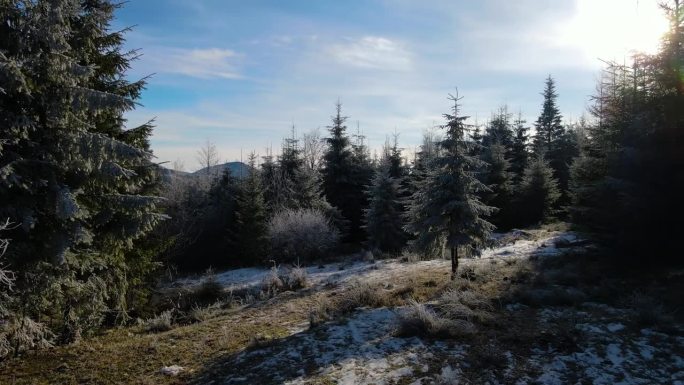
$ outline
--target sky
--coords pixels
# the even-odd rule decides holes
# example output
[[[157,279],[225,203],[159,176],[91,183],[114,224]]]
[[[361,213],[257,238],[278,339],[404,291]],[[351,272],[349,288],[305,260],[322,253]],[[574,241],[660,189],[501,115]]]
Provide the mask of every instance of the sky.
[[[339,99],[351,133],[361,130],[371,148],[379,148],[389,134],[398,133],[400,145],[409,153],[418,145],[423,131],[443,122],[442,114],[450,111],[449,93],[462,95],[462,113],[471,117],[471,122],[485,123],[500,106],[507,105],[510,112],[521,113],[531,126],[540,111],[545,77],[552,75],[556,81],[559,107],[568,123],[585,114],[603,62],[598,59],[623,61],[633,49],[653,52],[666,25],[655,0],[476,0],[356,0],[338,1],[316,0],[249,0],[131,0],[118,11],[112,28],[134,27],[126,36],[125,49],[139,49],[140,56],[127,74],[131,80],[151,75],[137,109],[127,114],[129,128],[155,117],[156,128],[150,141],[158,162],[182,161],[186,170],[197,169],[196,151],[208,140],[215,143],[222,161],[236,161],[253,151],[262,156],[270,146],[277,153],[282,138],[289,135],[293,124],[298,135],[319,128],[323,137]]]

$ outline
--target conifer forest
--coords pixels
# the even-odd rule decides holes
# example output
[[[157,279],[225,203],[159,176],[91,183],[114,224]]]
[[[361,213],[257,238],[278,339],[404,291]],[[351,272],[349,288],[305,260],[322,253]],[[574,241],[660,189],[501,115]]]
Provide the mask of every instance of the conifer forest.
[[[415,32],[415,41],[432,42],[430,53],[420,57],[417,46],[377,36],[410,18],[432,21],[427,9],[486,12],[480,22],[454,17],[452,22],[483,33],[495,22],[522,28],[514,18],[528,12],[558,16],[536,0],[511,4],[500,0],[443,2],[268,2],[60,0],[0,0],[0,384],[684,384],[684,259],[683,255],[684,181],[684,2],[677,0],[571,2],[579,13],[586,4],[612,4],[625,12],[593,18],[600,26],[579,29],[606,33],[635,8],[634,36],[645,36],[655,24],[663,27],[650,47],[635,47],[616,59],[591,56],[596,71],[583,78],[566,75],[581,59],[576,51],[561,58],[537,58],[535,45],[551,30],[535,30],[524,52],[508,57],[486,44],[452,55],[431,33],[447,26]],[[283,25],[264,23],[276,13],[292,34],[267,44],[254,38],[231,50],[169,49],[165,60],[154,60],[167,33],[196,48],[227,30],[251,38],[250,31],[277,31]],[[336,44],[319,34],[298,38],[317,29],[315,20],[364,19],[369,12],[376,25],[363,24],[373,36],[355,40],[350,20]],[[238,113],[210,116],[208,103],[200,104],[201,118],[182,116],[202,91],[205,99],[227,98]],[[406,96],[424,91],[401,86],[428,59],[440,62],[425,85],[431,96]],[[491,49],[472,77],[450,77],[445,67],[467,66],[469,57]],[[347,64],[349,77],[307,81]],[[398,95],[364,105],[384,85]],[[167,146],[174,135],[193,146],[187,153]],[[179,11],[186,7],[208,18],[209,28]],[[505,69],[503,81],[489,79],[499,66],[523,67],[520,73]],[[513,96],[491,97],[493,89],[508,81]],[[315,44],[328,44],[315,54],[343,64],[329,64],[305,49]],[[293,68],[290,49],[304,70],[298,77],[285,75]],[[645,22],[647,5],[657,9],[652,25]],[[158,20],[156,11],[178,25],[177,31]],[[430,110],[430,118],[409,120],[410,114]],[[361,79],[352,92],[343,84],[354,76]],[[215,131],[202,131],[206,120],[218,121]],[[250,123],[268,121],[267,131]],[[381,15],[372,8],[395,9]]]

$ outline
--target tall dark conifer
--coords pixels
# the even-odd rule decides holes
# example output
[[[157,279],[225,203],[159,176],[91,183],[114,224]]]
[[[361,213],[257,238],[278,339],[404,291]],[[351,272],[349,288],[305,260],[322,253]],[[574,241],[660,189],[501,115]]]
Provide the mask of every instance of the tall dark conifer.
[[[33,316],[50,317],[61,332],[61,340],[67,342],[77,339],[80,333],[100,324],[108,310],[122,318],[126,310],[127,278],[143,256],[133,248],[164,217],[157,211],[157,166],[153,164],[148,142],[151,124],[126,130],[123,113],[134,108],[145,81],[129,82],[125,75],[136,53],[122,51],[123,32],[111,32],[110,23],[118,5],[106,0],[81,1],[56,0],[48,2],[10,2],[0,7],[0,76],[3,90],[0,94],[0,125],[7,140],[0,163],[0,213],[23,225],[13,233],[14,246],[8,257],[21,272],[17,286],[29,290],[42,290],[26,281],[30,271],[45,276],[51,287],[42,292],[52,306],[44,308],[37,306],[32,309]]]

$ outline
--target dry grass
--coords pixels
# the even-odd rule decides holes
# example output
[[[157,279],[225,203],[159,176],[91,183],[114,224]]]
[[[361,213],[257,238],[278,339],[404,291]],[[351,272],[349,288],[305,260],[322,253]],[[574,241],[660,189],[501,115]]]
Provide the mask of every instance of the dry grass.
[[[453,338],[466,336],[474,334],[476,330],[475,325],[466,320],[450,318],[438,313],[424,304],[419,303],[414,300],[410,300],[406,311],[400,315],[397,335],[404,336],[427,336],[441,338]]]
[[[146,332],[150,332],[155,333],[168,331],[173,328],[173,310],[167,310],[152,318],[143,321],[142,325],[142,329]]]

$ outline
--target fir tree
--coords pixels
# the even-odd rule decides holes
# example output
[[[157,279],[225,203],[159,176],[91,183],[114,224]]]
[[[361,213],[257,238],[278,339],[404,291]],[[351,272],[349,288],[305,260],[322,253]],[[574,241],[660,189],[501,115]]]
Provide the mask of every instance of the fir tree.
[[[495,210],[479,201],[477,193],[488,189],[475,176],[477,169],[483,166],[483,162],[469,155],[469,142],[465,136],[466,127],[464,121],[468,118],[459,115],[459,97],[449,96],[454,103],[452,114],[444,114],[447,121],[445,126],[446,134],[445,139],[440,144],[443,153],[435,162],[435,167],[419,191],[413,196],[409,214],[411,220],[406,229],[417,237],[412,243],[421,248],[438,246],[442,242],[449,249],[452,263],[452,279],[455,279],[458,265],[459,252],[467,256],[477,254],[488,242],[489,236],[494,226],[484,219]]]
[[[557,180],[553,177],[553,171],[545,159],[542,156],[531,161],[525,171],[524,176],[519,189],[519,197],[520,201],[518,206],[523,223],[526,225],[547,221],[555,215],[556,211],[555,207],[557,202],[560,197],[560,193]]]
[[[0,74],[3,91],[0,95],[0,124],[8,138],[0,165],[0,212],[22,224],[13,235],[16,246],[7,257],[22,270],[17,287],[29,287],[23,283],[30,271],[41,269],[41,274],[50,278],[52,288],[41,293],[50,299],[51,307],[33,310],[53,318],[64,342],[75,340],[82,331],[99,325],[108,309],[124,318],[126,309],[127,277],[141,255],[135,252],[134,245],[153,229],[163,217],[157,210],[157,168],[153,163],[147,140],[151,131],[150,123],[127,131],[123,112],[133,109],[145,84],[144,80],[129,83],[125,74],[135,53],[122,52],[123,32],[110,32],[110,23],[117,5],[106,0],[75,3],[67,0],[57,0],[49,2],[18,2],[0,7]]]
[[[400,198],[402,194],[398,180],[390,175],[390,164],[386,164],[381,170],[377,171],[368,190],[369,202],[369,207],[365,210],[364,217],[365,228],[368,236],[368,244],[372,250],[379,250],[385,252],[396,252],[402,249],[406,240],[406,234],[403,229],[403,206]]]

